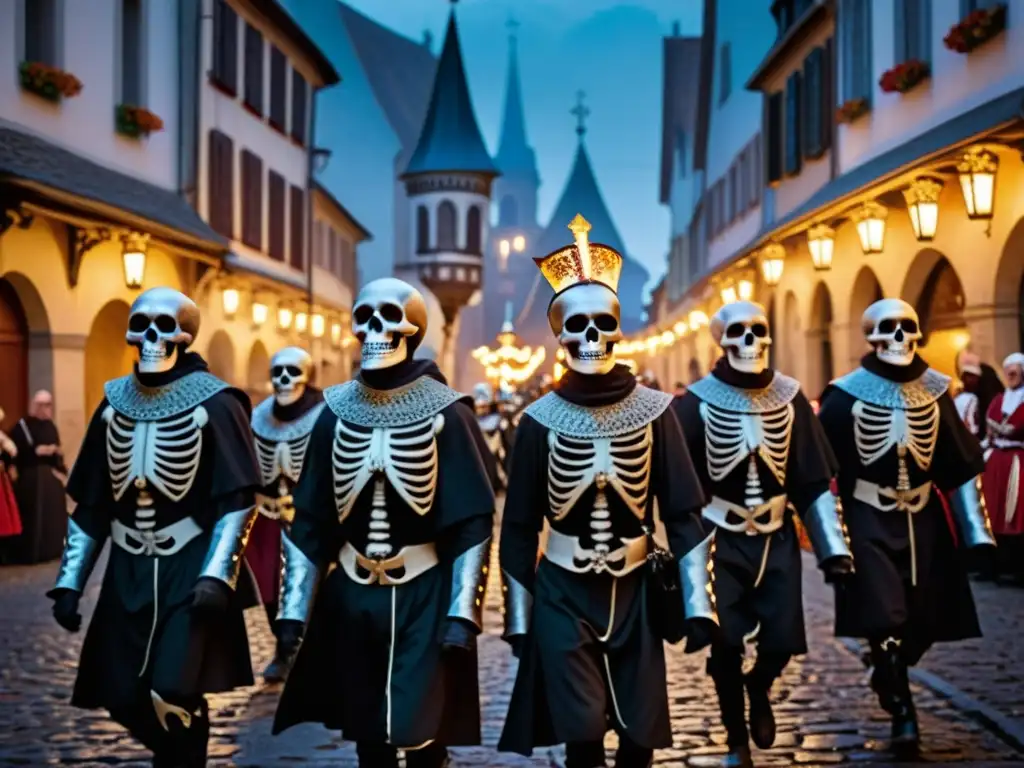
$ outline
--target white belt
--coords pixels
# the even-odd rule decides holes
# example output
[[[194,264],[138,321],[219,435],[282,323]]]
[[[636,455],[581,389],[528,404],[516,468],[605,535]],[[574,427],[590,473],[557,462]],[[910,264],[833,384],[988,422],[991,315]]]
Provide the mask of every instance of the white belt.
[[[358,552],[352,544],[347,543],[342,547],[339,557],[339,563],[349,578],[358,583],[368,585],[378,583],[383,586],[395,586],[407,583],[437,565],[439,561],[435,545],[431,543],[404,547],[395,555],[382,559],[369,558]]]
[[[929,481],[916,488],[905,491],[885,487],[857,478],[853,494],[854,498],[881,511],[905,511],[909,513],[917,513],[926,506],[929,500],[932,483]]]
[[[722,529],[738,533],[743,532],[750,536],[774,533],[784,525],[787,502],[787,495],[778,495],[759,505],[752,507],[738,505],[716,496],[712,497],[711,502],[702,510],[702,517]],[[740,518],[740,522],[734,523],[729,521],[730,515]]]
[[[114,519],[111,524],[111,539],[117,546],[134,555],[157,556],[167,556],[175,554],[203,532],[199,525],[190,517],[186,517],[173,524],[158,530],[141,530],[129,527]]]
[[[559,567],[577,573],[598,573],[607,572],[616,577],[621,577],[631,572],[644,563],[647,555],[647,541],[645,536],[623,540],[623,546],[609,552],[593,549],[583,549],[580,545],[578,537],[565,535],[550,527],[544,551],[544,557]]]

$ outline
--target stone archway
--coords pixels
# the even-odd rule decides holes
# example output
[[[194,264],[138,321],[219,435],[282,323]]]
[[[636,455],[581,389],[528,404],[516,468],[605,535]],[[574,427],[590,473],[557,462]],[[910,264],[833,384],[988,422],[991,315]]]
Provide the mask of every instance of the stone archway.
[[[924,336],[919,351],[932,367],[951,376],[956,376],[956,362],[959,352],[969,344],[970,336],[964,315],[965,301],[963,286],[954,268],[942,254],[932,249],[920,251],[911,264],[904,286],[903,299],[915,306]]]
[[[209,368],[212,373],[233,386],[235,382],[235,359],[234,346],[230,337],[223,329],[219,329],[211,337],[206,357]]]
[[[814,291],[807,335],[807,353],[808,365],[806,385],[809,395],[816,397],[834,377],[834,366],[831,331],[833,320],[833,313],[831,296],[824,281],[819,281]]]
[[[869,350],[861,326],[861,321],[864,311],[873,303],[883,298],[883,294],[880,282],[872,269],[867,266],[863,266],[858,273],[854,281],[850,297],[849,326],[850,341],[849,348],[851,358],[849,362],[852,368],[856,368],[862,355]]]
[[[0,408],[3,412],[0,422],[0,428],[7,433],[24,414],[28,402],[29,338],[28,323],[23,306],[15,289],[7,280],[0,279],[0,370],[4,371],[0,384]]]
[[[249,354],[247,372],[246,388],[250,398],[254,404],[258,403],[268,396],[271,390],[269,374],[270,362],[269,355],[265,346],[262,341],[257,339],[253,344]]]
[[[1024,217],[1014,225],[1007,238],[996,270],[994,287],[995,321],[994,335],[995,347],[995,359],[1001,361],[1008,353],[1024,349],[1024,269]]]
[[[24,390],[12,390],[12,404],[9,408],[6,400],[0,399],[7,413],[6,419],[23,416],[27,407],[30,393],[43,389],[55,393],[53,343],[48,313],[41,296],[32,281],[21,273],[9,272],[0,277],[0,284],[6,285],[4,299],[20,319],[17,323],[24,328],[22,347],[24,351],[24,373],[13,381],[23,382]],[[8,385],[6,374],[0,382],[0,392],[5,392],[10,387],[19,385]]]
[[[127,345],[124,339],[129,317],[129,305],[121,300],[112,300],[103,306],[93,319],[85,344],[84,379],[85,393],[85,412],[87,416],[93,413],[104,397],[104,385],[108,381],[131,373],[136,356],[134,348]]]

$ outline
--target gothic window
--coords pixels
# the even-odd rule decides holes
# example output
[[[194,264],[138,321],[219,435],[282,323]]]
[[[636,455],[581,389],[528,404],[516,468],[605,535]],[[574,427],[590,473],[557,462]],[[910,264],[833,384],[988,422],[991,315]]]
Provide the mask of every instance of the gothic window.
[[[515,198],[512,194],[507,194],[501,198],[499,213],[499,222],[502,227],[514,227],[518,225],[518,206]]]
[[[456,250],[456,244],[457,219],[455,205],[448,200],[443,200],[438,207],[437,218],[437,239],[436,246],[437,250]]]
[[[474,205],[468,209],[466,228],[466,251],[471,254],[482,255],[481,241],[482,237],[481,226],[481,212],[479,206]]]
[[[420,205],[417,209],[416,232],[416,249],[418,253],[425,253],[430,250],[429,233],[429,213],[426,206]]]

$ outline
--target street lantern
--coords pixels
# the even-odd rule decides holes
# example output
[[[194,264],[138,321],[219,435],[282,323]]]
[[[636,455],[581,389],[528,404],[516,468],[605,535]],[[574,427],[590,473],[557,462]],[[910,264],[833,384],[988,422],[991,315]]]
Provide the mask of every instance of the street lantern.
[[[679,321],[674,324],[673,329],[676,336],[680,338],[684,336],[688,331],[689,327],[686,321]]]
[[[762,273],[765,283],[769,286],[776,286],[780,281],[783,273],[785,257],[785,248],[780,243],[772,242],[765,246],[761,252],[761,265]]]
[[[517,235],[513,238],[512,245],[513,249],[517,252],[524,252],[526,245],[525,237],[522,235]]]
[[[322,338],[325,332],[325,317],[321,314],[318,313],[311,316],[311,332],[314,338]]]
[[[736,288],[730,285],[721,290],[720,295],[723,304],[729,304],[737,301],[738,299]]]
[[[808,245],[814,268],[818,271],[826,271],[831,269],[833,259],[835,236],[835,231],[826,224],[819,224],[810,228],[808,232]]]
[[[754,286],[752,281],[748,279],[742,279],[737,282],[738,298],[743,301],[749,301],[753,299]]]
[[[308,315],[304,312],[295,313],[294,320],[295,330],[299,333],[304,333],[306,330],[308,322]]]
[[[708,325],[709,321],[707,314],[700,310],[694,310],[689,313],[688,318],[689,327],[694,330],[696,330],[704,326]]]
[[[122,253],[125,284],[127,288],[134,290],[141,288],[144,281],[147,253],[148,235],[129,233],[123,238],[123,253]]]
[[[885,207],[873,201],[869,201],[852,213],[851,217],[856,226],[863,253],[867,255],[881,253],[884,247],[884,241],[888,211]]]
[[[336,322],[331,325],[331,338],[332,342],[336,347],[341,343],[342,328],[341,323]]]
[[[258,301],[254,301],[251,306],[252,319],[254,326],[262,326],[266,321],[268,317],[269,309],[267,305]]]
[[[925,242],[932,241],[936,233],[939,207],[939,196],[943,187],[942,180],[926,177],[922,177],[914,180],[909,188],[903,191],[915,236],[918,241]]]
[[[233,288],[225,288],[222,293],[222,305],[224,316],[231,320],[236,314],[240,305],[240,295],[238,290]]]
[[[291,327],[293,320],[293,312],[289,307],[279,306],[277,313],[277,318],[278,326],[281,331],[286,331]]]
[[[984,220],[993,217],[994,201],[994,188],[999,160],[995,154],[981,148],[975,147],[966,152],[957,167],[962,192],[968,217],[973,220],[978,219]]]

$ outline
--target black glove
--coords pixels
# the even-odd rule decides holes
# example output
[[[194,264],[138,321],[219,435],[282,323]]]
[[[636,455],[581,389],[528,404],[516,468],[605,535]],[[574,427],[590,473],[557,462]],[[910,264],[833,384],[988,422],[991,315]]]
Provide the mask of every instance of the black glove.
[[[448,618],[442,643],[444,650],[455,649],[469,651],[473,649],[477,632],[475,626],[465,620],[457,618]]]
[[[78,610],[81,594],[75,590],[67,589],[62,589],[51,595],[54,601],[52,609],[54,618],[61,627],[72,633],[78,632],[81,626],[82,618]]]
[[[836,584],[845,580],[854,573],[854,565],[852,557],[845,555],[838,555],[827,559],[821,563],[820,567],[824,575],[824,579],[827,584]]]
[[[721,629],[715,622],[705,618],[695,618],[687,621],[686,653],[692,653],[709,646],[720,638]]]
[[[274,633],[277,639],[279,656],[284,660],[290,661],[298,650],[303,638],[305,628],[303,622],[287,619],[280,619],[274,623]]]
[[[192,591],[193,599],[191,607],[193,611],[210,614],[226,612],[231,596],[231,590],[229,586],[218,579],[210,577],[200,577]]]
[[[511,647],[512,653],[515,658],[521,660],[526,643],[526,634],[521,634],[519,635],[514,635],[508,638],[507,641]]]

